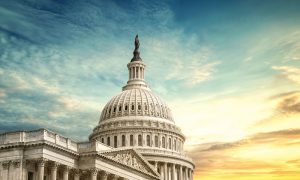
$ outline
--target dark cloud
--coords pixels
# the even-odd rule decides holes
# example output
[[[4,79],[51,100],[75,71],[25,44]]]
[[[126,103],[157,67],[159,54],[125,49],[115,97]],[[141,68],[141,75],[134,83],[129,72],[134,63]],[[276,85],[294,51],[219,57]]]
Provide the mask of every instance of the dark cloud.
[[[291,92],[286,92],[274,95],[274,96],[269,97],[269,100],[273,100],[287,97],[291,95],[295,95],[299,93],[300,91],[289,91]]]
[[[298,94],[292,95],[281,100],[282,101],[278,103],[276,111],[277,110],[278,112],[285,113],[299,113],[300,111],[300,93],[296,93]]]

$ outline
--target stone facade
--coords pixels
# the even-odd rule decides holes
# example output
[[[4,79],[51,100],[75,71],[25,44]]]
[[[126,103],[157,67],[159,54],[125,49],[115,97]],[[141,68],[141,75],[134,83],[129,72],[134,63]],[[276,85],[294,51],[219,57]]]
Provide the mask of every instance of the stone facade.
[[[0,134],[0,180],[100,180],[104,179],[113,180],[129,179],[132,180],[154,179],[171,180],[193,180],[193,171],[195,167],[191,159],[186,156],[183,150],[183,146],[185,141],[185,137],[175,123],[172,115],[171,110],[165,102],[151,91],[144,79],[144,74],[146,66],[140,57],[138,37],[136,37],[135,44],[134,57],[127,65],[129,72],[129,79],[126,86],[123,87],[121,93],[110,100],[103,109],[98,124],[94,129],[87,142],[76,142],[72,140],[45,129],[41,129],[33,131],[22,131]]]

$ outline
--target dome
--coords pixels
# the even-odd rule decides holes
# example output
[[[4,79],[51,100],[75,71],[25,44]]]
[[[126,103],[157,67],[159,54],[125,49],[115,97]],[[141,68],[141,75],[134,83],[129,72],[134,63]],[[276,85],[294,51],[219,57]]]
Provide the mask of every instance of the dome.
[[[157,169],[158,166],[160,166],[158,171],[161,172],[164,167],[164,174],[167,174],[168,164],[173,164],[173,168],[175,171],[175,166],[182,169],[194,169],[194,165],[191,159],[190,159],[185,155],[183,147],[185,141],[185,137],[178,126],[175,123],[170,109],[166,103],[158,96],[152,92],[145,80],[145,64],[140,56],[139,49],[139,43],[138,36],[135,37],[135,49],[133,53],[133,57],[127,65],[129,74],[129,78],[126,84],[120,93],[107,102],[102,111],[98,125],[93,130],[89,137],[90,141],[98,141],[109,146],[116,148],[134,148]]]
[[[174,123],[170,108],[168,106],[162,99],[150,91],[145,89],[139,89],[133,88],[135,89],[130,89],[122,91],[121,93],[113,97],[105,106],[102,111],[99,123],[106,122],[113,120],[118,120],[121,118],[126,119],[135,117],[135,119],[139,117],[143,119],[153,119]]]

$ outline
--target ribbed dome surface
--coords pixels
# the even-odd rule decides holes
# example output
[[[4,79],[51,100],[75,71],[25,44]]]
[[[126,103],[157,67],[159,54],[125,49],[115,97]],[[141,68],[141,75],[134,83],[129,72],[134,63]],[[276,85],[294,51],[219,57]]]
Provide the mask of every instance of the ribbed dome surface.
[[[143,89],[130,89],[126,90],[112,98],[105,106],[102,112],[99,123],[100,123],[109,119],[120,117],[131,116],[143,116],[154,117],[168,120],[173,122],[173,119],[170,108],[167,105],[162,99],[151,92],[151,91]]]

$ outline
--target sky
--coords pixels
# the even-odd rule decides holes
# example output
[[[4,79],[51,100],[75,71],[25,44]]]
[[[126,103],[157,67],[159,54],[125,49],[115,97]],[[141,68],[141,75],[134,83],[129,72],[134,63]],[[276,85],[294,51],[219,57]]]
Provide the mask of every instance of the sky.
[[[185,150],[193,159],[196,166],[194,179],[213,180],[219,179],[244,180],[256,179],[271,180],[297,180],[300,176],[300,1],[294,0],[185,1],[181,0],[154,1],[96,0],[42,0],[18,0],[10,1],[0,0],[0,132],[46,128],[77,140],[85,140],[97,124],[103,107],[113,96],[119,93],[128,80],[127,64],[132,57],[135,35],[139,34],[141,57],[147,65],[145,75],[146,80],[153,91],[167,101],[172,110],[175,121],[186,136]]]

